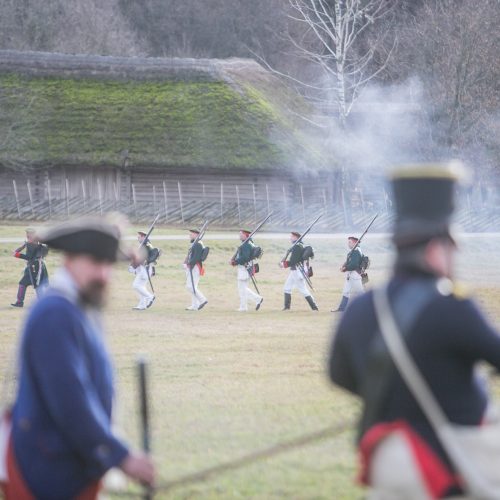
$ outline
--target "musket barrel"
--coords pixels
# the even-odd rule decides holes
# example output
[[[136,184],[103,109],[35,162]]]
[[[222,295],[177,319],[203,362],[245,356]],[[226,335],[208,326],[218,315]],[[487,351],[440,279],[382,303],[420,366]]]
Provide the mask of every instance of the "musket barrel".
[[[142,357],[140,357],[137,362],[138,370],[139,394],[140,411],[141,421],[141,428],[142,446],[144,451],[149,454],[151,450],[150,443],[150,431],[149,408],[148,400],[147,379],[147,361]],[[152,500],[152,493],[150,488],[146,485],[143,497],[144,500]]]

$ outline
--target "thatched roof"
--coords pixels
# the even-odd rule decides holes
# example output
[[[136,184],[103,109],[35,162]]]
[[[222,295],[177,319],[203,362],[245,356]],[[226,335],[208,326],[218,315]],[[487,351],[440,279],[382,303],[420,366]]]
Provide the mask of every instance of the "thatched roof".
[[[305,131],[305,121],[297,116],[311,112],[302,98],[254,61],[245,59],[205,60],[167,58],[130,58],[53,54],[32,52],[0,51],[0,112],[4,119],[0,127],[0,164],[40,167],[81,165],[86,166],[145,166],[162,168],[183,167],[262,169],[285,169],[289,167],[317,167],[322,165],[321,156],[311,144],[311,130]]]

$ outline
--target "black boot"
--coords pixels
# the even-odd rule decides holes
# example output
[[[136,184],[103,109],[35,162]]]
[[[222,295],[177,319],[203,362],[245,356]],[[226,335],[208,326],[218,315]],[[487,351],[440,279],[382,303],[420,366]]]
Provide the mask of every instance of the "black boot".
[[[314,300],[314,298],[310,295],[306,297],[305,298],[312,310],[318,311],[318,309],[317,305]]]
[[[284,293],[284,306],[283,310],[290,310],[291,304],[291,294],[289,293]]]
[[[331,312],[341,312],[345,311],[346,308],[348,303],[348,297],[344,296],[343,295],[340,303],[337,309],[332,310]]]
[[[25,285],[19,284],[16,302],[11,304],[11,306],[16,307],[23,307],[24,303],[24,300],[26,292],[27,287]]]

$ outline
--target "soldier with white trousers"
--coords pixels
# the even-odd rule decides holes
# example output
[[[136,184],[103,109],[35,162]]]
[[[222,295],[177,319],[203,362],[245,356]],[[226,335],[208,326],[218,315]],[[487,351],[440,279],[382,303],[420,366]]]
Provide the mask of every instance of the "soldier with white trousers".
[[[358,244],[359,239],[354,236],[348,236],[348,244],[349,252],[345,263],[341,266],[340,271],[345,273],[345,279],[341,301],[337,309],[336,309],[331,312],[343,312],[346,308],[350,299],[365,292],[364,291],[364,287],[362,282],[361,269],[363,254]]]
[[[290,258],[281,262],[279,267],[291,269],[284,286],[284,306],[283,310],[290,310],[291,306],[291,293],[295,287],[305,298],[312,310],[318,311],[317,305],[307,286],[304,274],[309,272],[306,264],[305,266],[302,257],[304,249],[303,245],[301,241],[297,242],[301,236],[300,233],[293,231],[290,236],[290,241],[293,245],[290,252]]]
[[[255,246],[251,238],[249,239],[251,232],[243,228],[239,233],[239,239],[243,242],[238,249],[235,257],[230,262],[232,265],[237,267],[237,285],[240,299],[239,312],[244,312],[248,310],[248,300],[255,302],[255,309],[258,311],[263,301],[263,297],[256,293],[248,286],[251,278],[249,272],[252,272],[253,268],[253,259],[252,257]]]
[[[203,260],[203,253],[204,247],[202,241],[198,239],[200,231],[197,229],[189,229],[189,236],[191,245],[184,263],[184,267],[186,272],[186,287],[191,295],[191,305],[185,308],[190,311],[200,310],[209,302],[198,287],[200,276],[204,275]]]
[[[137,266],[138,267],[129,266],[129,272],[136,275],[133,283],[133,287],[139,298],[139,303],[132,309],[139,310],[144,310],[152,306],[156,296],[147,289],[147,284],[149,280],[148,276],[150,272],[150,265],[148,262],[148,258],[146,258],[143,263]],[[146,237],[146,233],[142,231],[138,231],[138,240],[141,246],[145,248],[148,254],[152,247],[149,241],[144,242]]]

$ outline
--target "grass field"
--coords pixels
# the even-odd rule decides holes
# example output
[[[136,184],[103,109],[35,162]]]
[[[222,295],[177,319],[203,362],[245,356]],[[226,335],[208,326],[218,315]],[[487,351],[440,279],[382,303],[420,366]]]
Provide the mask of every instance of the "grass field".
[[[265,252],[260,264],[259,284],[265,300],[261,310],[239,314],[235,272],[227,263],[237,244],[235,234],[230,232],[225,240],[210,240],[209,232],[204,242],[211,247],[205,276],[199,285],[210,302],[202,312],[190,312],[183,309],[190,303],[182,264],[188,245],[186,232],[157,227],[155,235],[186,234],[186,240],[162,240],[156,243],[164,250],[154,281],[158,300],[148,311],[132,311],[137,300],[131,287],[133,279],[124,265],[118,265],[105,315],[108,343],[114,359],[117,377],[117,423],[131,444],[140,443],[135,372],[135,358],[140,353],[149,358],[152,414],[152,447],[161,482],[204,469],[334,424],[346,422],[350,428],[337,436],[230,471],[212,477],[203,482],[158,493],[154,498],[362,499],[362,491],[353,483],[356,471],[353,438],[359,405],[355,399],[330,385],[325,374],[326,357],[336,316],[328,311],[339,302],[343,276],[337,271],[346,254],[345,241],[342,237],[308,238],[316,252],[313,283],[320,312],[311,312],[302,296],[293,294],[291,312],[282,312],[282,288],[288,271],[279,269],[278,263],[288,246],[287,236],[256,239]],[[463,251],[458,264],[460,277],[473,291],[494,322],[500,320],[500,290],[498,246],[500,236],[464,237]],[[13,355],[26,311],[8,307],[14,299],[23,263],[10,255],[16,243],[0,243],[0,366],[7,367]],[[382,282],[389,273],[392,249],[385,238],[369,235],[364,246],[372,261],[370,285]],[[0,238],[24,236],[23,227],[0,226]],[[57,267],[58,255],[50,254],[47,262],[50,274]],[[33,301],[33,292],[28,290],[28,302]]]

